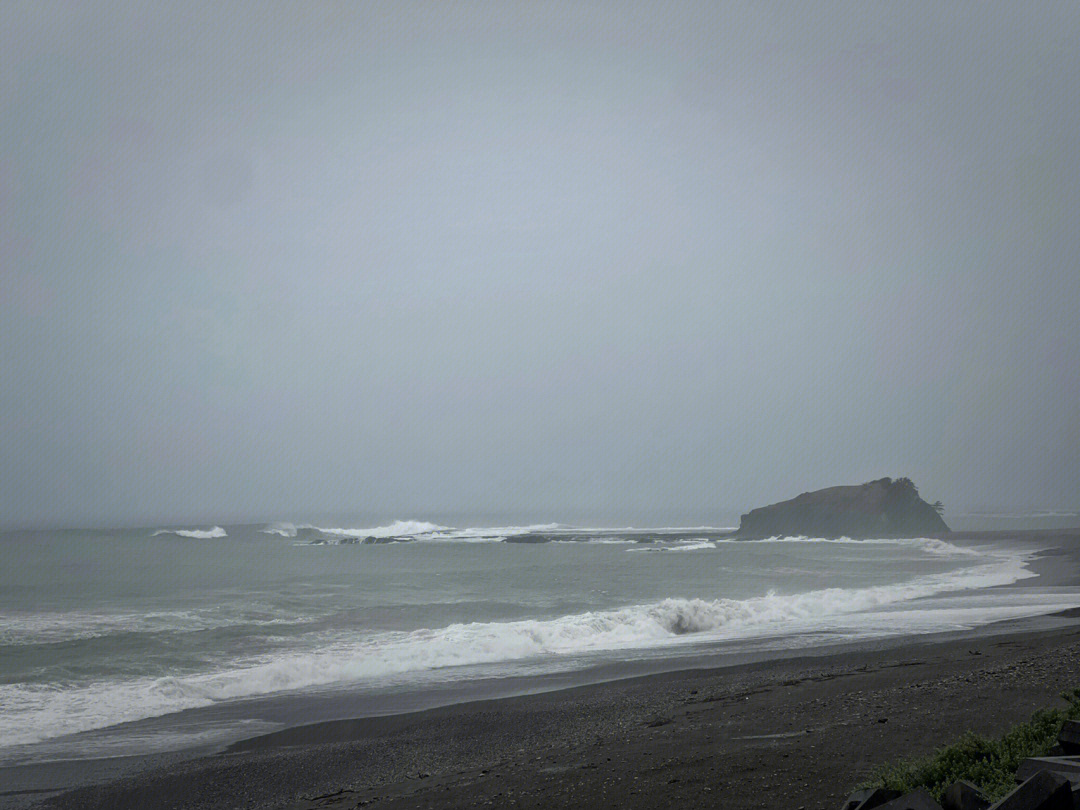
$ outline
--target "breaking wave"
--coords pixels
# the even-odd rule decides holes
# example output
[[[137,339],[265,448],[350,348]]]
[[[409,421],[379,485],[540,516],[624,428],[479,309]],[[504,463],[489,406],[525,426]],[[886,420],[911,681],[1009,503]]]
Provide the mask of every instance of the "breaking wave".
[[[214,539],[228,537],[226,532],[221,526],[214,526],[213,528],[205,530],[199,529],[159,529],[153,532],[152,536],[169,535],[174,535],[187,538],[198,539]]]
[[[296,537],[297,533],[297,528],[295,524],[284,522],[281,522],[268,525],[259,531],[265,534],[270,534],[290,538]]]
[[[313,529],[325,535],[342,536],[352,536],[385,538],[390,537],[413,537],[448,530],[448,527],[441,526],[430,522],[410,520],[398,520],[388,525],[369,528],[329,528],[306,525],[302,528]]]
[[[527,534],[553,532],[562,528],[559,524],[553,523],[521,526],[481,528],[451,529],[433,533],[426,538],[431,540],[470,541],[497,541],[512,536],[518,536]]]
[[[920,576],[903,583],[860,588],[830,588],[795,594],[770,593],[746,599],[698,599],[670,598],[654,603],[568,615],[556,618],[454,624],[439,628],[375,633],[359,638],[352,634],[327,637],[318,649],[242,659],[219,671],[170,677],[99,682],[58,690],[55,684],[0,684],[0,723],[10,731],[7,744],[21,744],[240,698],[454,667],[519,661],[550,656],[575,657],[597,652],[660,647],[692,641],[708,641],[827,629],[836,617],[865,614],[922,597],[1009,584],[1036,575],[1027,569],[1022,556],[1015,555],[952,572]],[[907,632],[901,621],[894,632]]]
[[[330,541],[347,538],[405,538],[416,541],[499,542],[510,536],[557,531],[562,527],[555,523],[518,526],[479,528],[455,528],[424,521],[410,520],[397,520],[387,525],[372,527],[323,527],[310,524],[274,523],[263,528],[260,532],[295,539],[300,532],[310,532]]]

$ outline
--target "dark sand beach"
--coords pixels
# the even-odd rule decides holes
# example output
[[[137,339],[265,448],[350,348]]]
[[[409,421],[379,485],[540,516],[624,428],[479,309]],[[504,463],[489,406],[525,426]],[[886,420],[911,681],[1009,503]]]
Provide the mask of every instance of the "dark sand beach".
[[[550,692],[449,706],[411,714],[331,722],[293,728],[238,743],[224,752],[152,768],[112,782],[43,798],[42,806],[68,808],[284,808],[310,810],[318,808],[573,807],[606,808],[722,807],[729,808],[836,808],[850,789],[881,763],[925,753],[955,740],[964,730],[996,735],[1041,707],[1058,705],[1061,691],[1080,684],[1080,611],[1067,611],[1052,617],[1006,622],[966,632],[892,640],[787,659],[658,674]],[[1075,585],[1078,532],[1056,532],[1025,537],[1048,552],[1032,564],[1042,584]]]

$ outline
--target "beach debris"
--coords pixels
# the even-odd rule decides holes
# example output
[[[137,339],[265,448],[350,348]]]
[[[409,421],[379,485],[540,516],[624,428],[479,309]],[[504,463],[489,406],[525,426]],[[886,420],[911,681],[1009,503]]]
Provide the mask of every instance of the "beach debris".
[[[1058,737],[1058,742],[1065,755],[1080,755],[1080,721],[1072,720],[1066,720]]]
[[[1073,810],[1073,798],[1069,780],[1059,774],[1046,770],[1042,770],[1030,777],[997,803],[991,806],[990,810]]]
[[[840,810],[872,810],[889,801],[898,798],[902,795],[900,791],[882,788],[863,788],[852,793]]]
[[[942,799],[942,807],[946,810],[986,810],[991,802],[979,788],[968,781],[961,780],[954,783],[947,788]]]
[[[878,810],[942,810],[941,806],[928,791],[920,787],[913,791],[879,806]]]

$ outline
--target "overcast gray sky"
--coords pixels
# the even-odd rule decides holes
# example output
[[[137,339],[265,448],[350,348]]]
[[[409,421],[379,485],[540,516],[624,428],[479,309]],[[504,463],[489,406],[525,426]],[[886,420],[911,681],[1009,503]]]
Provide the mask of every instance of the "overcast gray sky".
[[[420,3],[57,3],[5,0],[0,14],[0,525],[122,524],[193,520],[281,519],[331,513],[420,518],[451,512],[524,518],[702,522],[824,485],[906,474],[950,508],[1080,506],[1080,5],[1062,4]]]

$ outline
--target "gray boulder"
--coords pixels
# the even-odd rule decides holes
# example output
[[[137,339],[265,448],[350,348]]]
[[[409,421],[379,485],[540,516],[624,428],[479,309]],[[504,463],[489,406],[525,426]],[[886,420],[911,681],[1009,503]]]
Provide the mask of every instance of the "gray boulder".
[[[942,810],[941,806],[925,788],[917,788],[916,790],[879,806],[876,810]]]
[[[1046,771],[1060,775],[1075,785],[1080,785],[1080,757],[1037,757],[1025,759],[1018,768],[1016,778],[1019,783],[1025,781],[1042,771]]]
[[[1073,798],[1069,780],[1058,774],[1043,770],[1026,780],[1013,791],[990,808],[990,810],[1073,810]]]
[[[902,795],[900,791],[882,788],[864,788],[852,793],[840,810],[874,810],[887,802],[898,798]]]
[[[1058,742],[1064,754],[1072,756],[1080,754],[1080,721],[1072,720],[1067,720],[1064,724],[1062,729],[1058,737]]]
[[[942,801],[943,810],[986,810],[991,802],[980,789],[968,781],[961,780],[954,783],[946,789]]]

